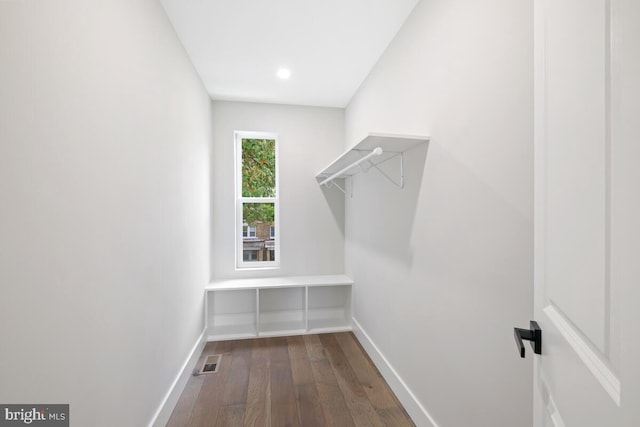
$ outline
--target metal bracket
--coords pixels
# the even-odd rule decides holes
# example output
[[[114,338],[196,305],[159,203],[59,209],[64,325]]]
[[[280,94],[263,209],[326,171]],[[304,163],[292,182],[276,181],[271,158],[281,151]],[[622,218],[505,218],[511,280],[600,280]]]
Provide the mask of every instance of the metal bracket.
[[[328,186],[326,187],[329,188],[332,186],[334,186],[344,193],[345,195],[347,194],[345,190],[346,189],[344,189],[334,181],[330,181],[324,185]]]
[[[374,168],[380,172],[385,178],[393,184],[403,190],[405,184],[404,169],[404,153],[401,152],[377,164],[375,164],[370,160],[367,161],[370,165],[368,169],[364,170],[366,172],[372,168]],[[400,157],[400,169],[399,167],[400,182],[398,182],[392,178],[378,166],[389,161],[398,157]]]

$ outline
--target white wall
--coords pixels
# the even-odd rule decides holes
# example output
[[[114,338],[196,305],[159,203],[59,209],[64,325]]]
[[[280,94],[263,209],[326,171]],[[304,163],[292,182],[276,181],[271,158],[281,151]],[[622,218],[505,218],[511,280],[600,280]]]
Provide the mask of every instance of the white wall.
[[[64,0],[53,1],[0,1],[0,383],[0,403],[70,403],[72,426],[147,426],[203,330],[203,287],[208,281],[210,101],[161,8],[155,0],[115,0],[91,2]]]
[[[347,272],[355,279],[355,319],[438,426],[531,426],[532,414],[531,354],[523,361],[516,352],[512,331],[514,326],[527,327],[532,313],[532,166],[532,3],[506,0],[422,0],[348,106],[346,113],[346,145],[352,145],[368,132],[430,134],[430,145],[410,152],[406,163],[407,188],[399,191],[374,170],[354,177],[354,197],[346,201]],[[415,415],[421,409],[404,399]],[[428,423],[424,413],[415,421]]]
[[[320,189],[314,176],[343,151],[344,125],[344,109],[321,108],[251,103],[213,101],[213,114],[212,184],[211,189],[212,213],[211,278],[215,279],[344,273],[344,197],[336,188]],[[234,135],[234,131],[260,131],[277,133],[279,147],[281,268],[270,270],[235,270],[235,251]]]

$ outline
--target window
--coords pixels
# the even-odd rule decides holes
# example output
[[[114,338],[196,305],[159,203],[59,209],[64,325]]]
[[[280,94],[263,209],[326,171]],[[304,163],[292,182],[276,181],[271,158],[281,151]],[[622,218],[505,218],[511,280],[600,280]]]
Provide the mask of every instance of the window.
[[[236,179],[236,268],[247,268],[278,267],[280,262],[280,254],[278,242],[279,216],[277,150],[277,135],[268,133],[246,132],[235,132]]]
[[[245,224],[243,224],[243,233],[242,231],[243,238],[252,238],[256,237],[256,227]]]
[[[243,261],[258,261],[258,250],[244,250],[243,253]]]

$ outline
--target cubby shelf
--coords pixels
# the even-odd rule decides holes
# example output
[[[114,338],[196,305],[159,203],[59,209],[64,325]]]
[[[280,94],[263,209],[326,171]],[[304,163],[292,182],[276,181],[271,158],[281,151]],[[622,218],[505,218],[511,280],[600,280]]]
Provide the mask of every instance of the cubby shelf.
[[[212,283],[205,289],[207,336],[207,341],[215,341],[265,336],[281,336],[314,333],[347,331],[351,330],[351,298],[353,281],[345,275],[326,275],[322,276],[306,276],[218,281]]]

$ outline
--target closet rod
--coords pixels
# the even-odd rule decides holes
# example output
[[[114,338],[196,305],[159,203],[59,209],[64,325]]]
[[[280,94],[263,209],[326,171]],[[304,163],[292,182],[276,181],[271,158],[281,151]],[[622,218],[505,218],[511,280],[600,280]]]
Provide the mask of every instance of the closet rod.
[[[368,154],[349,165],[341,170],[337,172],[325,179],[318,184],[321,186],[330,182],[342,174],[356,166],[374,156],[382,155],[383,150],[379,147],[377,147]]]

